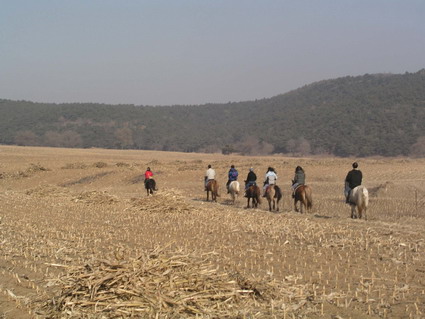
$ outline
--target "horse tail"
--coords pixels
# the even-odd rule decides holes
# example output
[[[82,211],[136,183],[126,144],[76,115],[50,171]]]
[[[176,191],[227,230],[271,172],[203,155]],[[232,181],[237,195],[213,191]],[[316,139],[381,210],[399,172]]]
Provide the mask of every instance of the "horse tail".
[[[369,201],[368,190],[364,187],[363,187],[361,195],[363,200],[364,207],[366,208],[368,205]]]
[[[261,191],[260,187],[256,186],[255,197],[256,195],[258,204],[261,204],[262,198]]]
[[[233,189],[234,193],[239,194],[240,190],[240,185],[238,181],[233,181],[229,186],[231,185],[232,186],[231,188]]]
[[[218,193],[218,184],[216,180],[214,180],[213,187],[213,192],[215,192],[215,194],[217,197],[221,197],[220,196]]]
[[[255,185],[254,185],[252,189],[252,198],[255,198],[256,199],[258,204],[261,204],[261,191],[260,187],[259,187]]]
[[[305,194],[307,201],[307,209],[311,209],[313,204],[312,193],[312,191],[310,187],[309,186],[305,186]]]
[[[281,190],[279,186],[276,185],[274,186],[275,190],[275,196],[279,201],[282,197],[282,193]]]

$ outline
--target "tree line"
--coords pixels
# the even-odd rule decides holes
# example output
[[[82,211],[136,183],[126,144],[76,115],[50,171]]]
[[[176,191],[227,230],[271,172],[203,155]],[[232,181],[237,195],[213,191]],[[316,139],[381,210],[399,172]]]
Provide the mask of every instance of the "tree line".
[[[219,104],[159,106],[112,105],[87,103],[70,103],[58,104],[23,101],[0,100],[0,144],[87,148],[91,147],[195,152],[214,152],[252,154],[284,153],[294,155],[326,154],[340,156],[368,156],[372,155],[393,156],[404,155],[425,156],[425,69],[415,73],[395,74],[369,74],[354,77],[350,76],[317,82],[278,96],[260,100]]]

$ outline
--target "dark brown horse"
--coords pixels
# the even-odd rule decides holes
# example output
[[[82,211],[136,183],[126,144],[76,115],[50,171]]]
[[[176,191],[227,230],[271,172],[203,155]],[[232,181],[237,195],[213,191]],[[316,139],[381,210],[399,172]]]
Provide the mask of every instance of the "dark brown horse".
[[[217,202],[217,197],[219,197],[218,190],[219,187],[217,181],[215,180],[209,180],[206,187],[207,197],[207,201],[209,201],[209,194],[211,191],[211,200]]]
[[[312,190],[309,186],[305,185],[300,185],[300,186],[296,188],[295,192],[294,203],[294,208],[296,212],[298,212],[297,203],[299,200],[300,204],[300,210],[302,214],[304,212],[303,207],[308,212],[311,210],[313,202],[312,199]]]
[[[145,182],[145,188],[147,192],[147,195],[153,195],[154,191],[157,191],[156,187],[156,183],[154,179],[150,178],[152,179],[147,179]]]
[[[252,207],[255,208],[253,207],[257,208],[258,204],[261,204],[261,192],[260,188],[256,185],[252,185],[246,190],[247,204],[247,208],[250,208],[250,199],[252,199]]]
[[[269,185],[266,190],[266,197],[268,201],[269,205],[269,211],[272,211],[272,202],[273,204],[273,210],[279,211],[279,203],[282,197],[282,193],[280,189],[277,185]]]

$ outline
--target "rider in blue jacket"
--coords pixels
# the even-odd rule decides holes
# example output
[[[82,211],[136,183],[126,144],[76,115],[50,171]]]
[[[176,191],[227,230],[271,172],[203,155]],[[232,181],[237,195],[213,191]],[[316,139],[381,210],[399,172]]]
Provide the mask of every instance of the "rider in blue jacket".
[[[229,194],[229,186],[232,181],[236,181],[238,177],[238,171],[236,170],[234,165],[231,165],[231,167],[228,173],[228,180],[226,184],[227,191]]]

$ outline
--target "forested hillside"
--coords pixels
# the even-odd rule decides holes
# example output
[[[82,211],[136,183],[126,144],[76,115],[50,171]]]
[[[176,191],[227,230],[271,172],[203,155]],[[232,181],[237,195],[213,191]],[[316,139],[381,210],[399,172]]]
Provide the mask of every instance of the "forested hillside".
[[[0,100],[0,144],[9,144],[72,147],[130,148],[198,152],[238,152],[246,154],[269,154],[274,152],[300,155],[315,154],[332,154],[340,156],[359,156],[378,155],[389,156],[404,155],[425,156],[425,69],[415,73],[367,75],[320,81],[272,98],[244,102],[190,106],[177,105],[164,107],[93,104],[84,103],[74,104],[51,104],[20,101]]]

